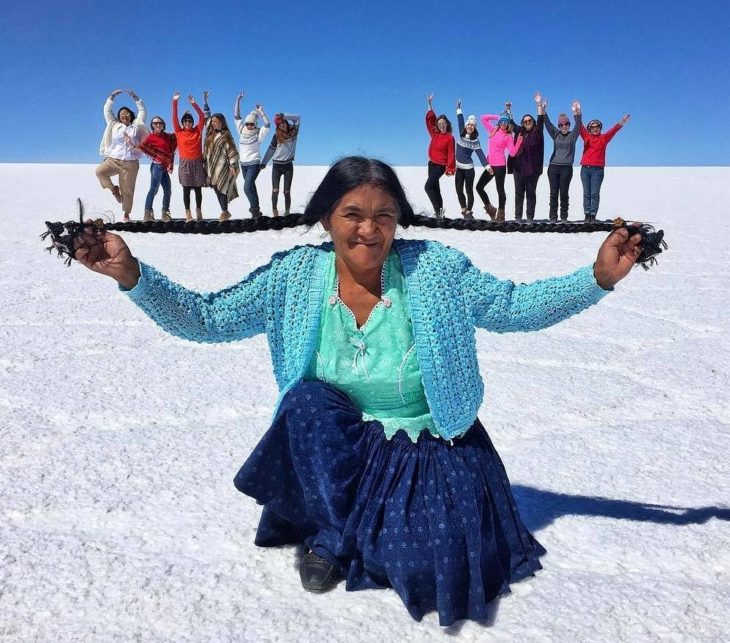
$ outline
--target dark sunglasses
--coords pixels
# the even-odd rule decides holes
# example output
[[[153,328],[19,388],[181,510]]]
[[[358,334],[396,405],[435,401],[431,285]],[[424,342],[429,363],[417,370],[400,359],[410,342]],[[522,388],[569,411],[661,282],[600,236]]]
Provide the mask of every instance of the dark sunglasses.
[[[601,128],[601,126],[599,125],[590,125],[588,129],[596,129],[600,130]]]
[[[160,121],[156,121],[151,123],[152,126],[159,125],[164,125],[164,123]]]
[[[570,123],[568,122],[563,122],[558,124],[559,127],[570,127]]]
[[[246,125],[244,126],[249,127],[255,127],[256,125],[257,124],[250,122],[248,122],[244,124]]]
[[[533,123],[535,121],[531,118],[527,118],[522,120],[522,123],[525,124]]]

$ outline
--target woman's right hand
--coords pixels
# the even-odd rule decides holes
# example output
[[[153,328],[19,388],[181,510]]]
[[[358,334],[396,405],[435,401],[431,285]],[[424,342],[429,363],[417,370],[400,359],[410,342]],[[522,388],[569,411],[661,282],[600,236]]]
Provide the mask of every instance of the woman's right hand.
[[[97,229],[90,221],[89,224],[75,240],[75,258],[83,265],[93,271],[114,278],[123,288],[132,289],[137,283],[140,276],[139,262],[132,255],[124,240],[118,235]]]
[[[189,95],[188,96],[188,100],[191,105],[195,105],[196,103],[194,96],[191,94]]]
[[[120,89],[116,89],[112,91],[110,95],[113,99],[115,98],[125,90]]]
[[[181,92],[177,91],[173,94],[173,101],[177,101],[176,102],[180,99],[180,93]]]

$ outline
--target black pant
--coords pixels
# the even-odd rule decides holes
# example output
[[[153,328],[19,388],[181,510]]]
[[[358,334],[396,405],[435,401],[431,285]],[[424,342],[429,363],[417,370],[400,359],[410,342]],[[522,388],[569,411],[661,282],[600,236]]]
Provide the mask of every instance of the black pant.
[[[515,172],[514,176],[515,192],[515,219],[522,219],[523,205],[526,196],[527,203],[526,212],[527,219],[533,219],[536,205],[536,189],[540,174],[535,174],[527,176],[520,173]]]
[[[455,177],[457,195],[461,208],[470,211],[473,209],[474,198],[473,187],[475,175],[475,171],[473,168],[469,169],[456,168]],[[466,198],[464,194],[464,187],[466,184]]]
[[[428,164],[428,178],[424,187],[435,213],[438,213],[443,207],[443,201],[440,189],[439,180],[444,174],[446,170],[446,166],[429,161]]]
[[[219,203],[220,207],[223,212],[227,211],[228,207],[229,198],[225,193],[221,192],[216,188],[214,186],[214,190]]]
[[[272,208],[277,211],[279,188],[281,177],[284,177],[285,212],[289,212],[291,207],[291,197],[290,193],[293,176],[293,161],[285,163],[272,163]]]
[[[476,190],[483,202],[485,206],[490,204],[489,198],[484,187],[494,178],[496,181],[498,196],[499,209],[504,210],[506,203],[506,193],[504,188],[506,173],[506,166],[491,166],[494,174],[490,174],[487,169],[484,170],[477,183]]]
[[[560,219],[568,219],[569,201],[569,188],[573,173],[573,167],[566,165],[558,165],[550,164],[547,172],[550,185],[550,207],[549,214],[551,219],[556,219],[558,212],[558,196],[560,199]]]
[[[186,211],[190,210],[191,203],[190,196],[190,191],[194,189],[195,193],[196,206],[199,210],[202,206],[202,189],[199,187],[193,187],[183,186],[183,195],[184,207]]]

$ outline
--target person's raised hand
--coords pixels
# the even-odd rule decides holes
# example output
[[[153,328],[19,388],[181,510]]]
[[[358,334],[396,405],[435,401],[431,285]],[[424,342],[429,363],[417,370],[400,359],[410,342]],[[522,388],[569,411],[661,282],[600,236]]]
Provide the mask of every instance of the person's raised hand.
[[[188,94],[188,100],[191,105],[195,105],[196,102],[194,97],[191,93],[189,96]]]
[[[135,102],[139,100],[139,96],[132,90],[130,89],[128,89],[126,90],[129,95]]]
[[[640,255],[642,249],[641,244],[642,238],[640,234],[630,235],[626,228],[619,228],[611,233],[604,241],[599,249],[594,266],[594,275],[598,285],[607,290],[611,289],[628,274]]]
[[[631,114],[625,114],[620,121],[622,126],[624,126],[627,124],[631,117]]]
[[[581,113],[581,106],[579,101],[575,99],[572,103],[571,108],[574,115],[577,115]]]
[[[180,93],[181,92],[177,91],[173,94],[172,100],[173,98],[173,101],[178,101],[180,98]]]
[[[140,276],[139,265],[122,238],[118,235],[97,229],[90,220],[86,223],[90,225],[85,226],[83,232],[77,236],[74,243],[75,257],[81,264],[93,271],[113,278],[123,287],[130,289],[135,286]]]

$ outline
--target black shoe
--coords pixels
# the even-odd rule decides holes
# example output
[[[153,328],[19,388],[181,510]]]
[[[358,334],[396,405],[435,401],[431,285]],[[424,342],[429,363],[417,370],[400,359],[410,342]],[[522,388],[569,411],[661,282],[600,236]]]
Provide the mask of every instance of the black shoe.
[[[341,579],[339,572],[334,565],[312,551],[309,551],[303,558],[300,565],[300,576],[303,588],[308,591],[316,593],[322,593],[328,591],[338,583]]]

